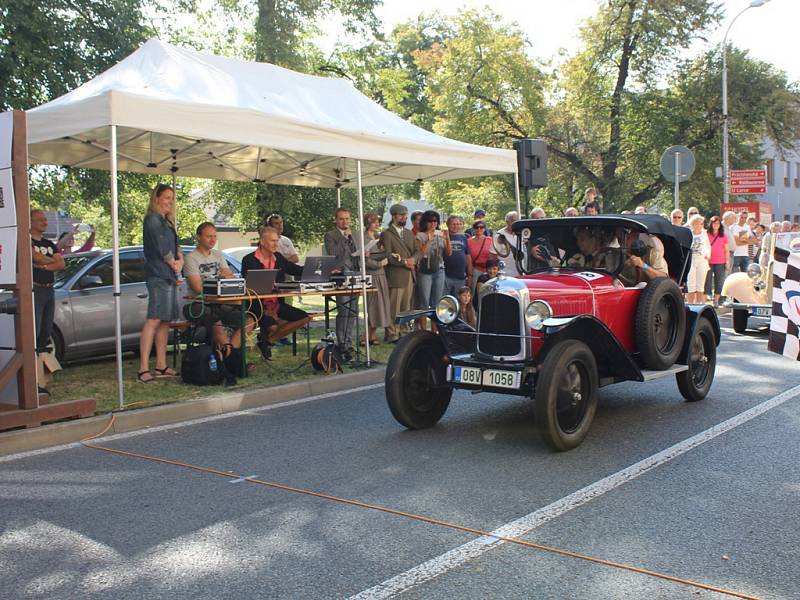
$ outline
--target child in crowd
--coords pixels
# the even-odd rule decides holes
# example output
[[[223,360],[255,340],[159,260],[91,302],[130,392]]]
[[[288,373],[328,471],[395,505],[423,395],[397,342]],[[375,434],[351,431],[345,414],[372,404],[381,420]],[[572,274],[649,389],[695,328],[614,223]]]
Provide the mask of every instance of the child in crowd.
[[[459,307],[459,318],[470,326],[474,328],[476,327],[476,314],[472,302],[472,296],[471,289],[466,286],[460,288],[458,293]]]

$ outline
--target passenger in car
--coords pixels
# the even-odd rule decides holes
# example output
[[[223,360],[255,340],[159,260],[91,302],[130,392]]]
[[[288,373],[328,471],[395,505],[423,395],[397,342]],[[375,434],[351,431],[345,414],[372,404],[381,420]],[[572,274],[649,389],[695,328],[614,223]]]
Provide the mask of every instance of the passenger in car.
[[[619,277],[626,286],[634,286],[642,282],[646,283],[659,277],[669,277],[668,267],[664,255],[663,243],[656,237],[646,233],[641,235],[633,229],[628,229],[624,235],[627,258]]]

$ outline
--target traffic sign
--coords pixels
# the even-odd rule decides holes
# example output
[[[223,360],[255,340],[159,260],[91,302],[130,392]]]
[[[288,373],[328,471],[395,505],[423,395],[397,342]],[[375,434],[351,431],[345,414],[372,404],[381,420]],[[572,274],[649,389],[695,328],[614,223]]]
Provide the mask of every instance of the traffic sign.
[[[766,184],[766,169],[751,169],[749,170],[730,170],[730,177],[732,181],[736,179],[763,179]]]
[[[678,181],[685,182],[693,174],[695,167],[695,159],[691,150],[684,146],[677,145],[671,147],[664,151],[661,158],[660,165],[662,174],[669,182],[675,182],[676,179],[675,174],[677,169],[679,174]]]
[[[729,193],[734,195],[757,194],[766,194],[766,186],[758,185],[731,185],[729,189]]]
[[[766,193],[767,179],[766,169],[751,169],[749,170],[730,170],[729,194],[762,194]]]

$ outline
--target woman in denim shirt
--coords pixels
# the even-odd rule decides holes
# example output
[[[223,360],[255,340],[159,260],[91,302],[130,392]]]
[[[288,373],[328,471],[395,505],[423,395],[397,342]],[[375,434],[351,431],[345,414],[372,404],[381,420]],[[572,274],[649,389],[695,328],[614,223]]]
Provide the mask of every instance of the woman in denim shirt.
[[[175,197],[173,187],[160,183],[152,192],[147,212],[143,224],[143,240],[146,282],[148,293],[147,317],[141,333],[140,342],[140,364],[137,381],[143,383],[152,383],[156,378],[176,376],[175,371],[167,366],[166,359],[167,344],[169,335],[169,322],[178,319],[178,296],[179,275],[183,267],[183,256],[181,252],[175,227],[171,220]],[[149,370],[149,359],[153,344],[156,352],[155,377]]]
[[[445,255],[450,256],[452,251],[448,230],[438,230],[440,219],[439,215],[436,211],[430,210],[424,212],[420,220],[420,230],[416,235],[416,242],[420,257],[418,261],[417,286],[418,307],[422,309],[434,308],[443,294],[444,284],[444,265],[443,260]],[[420,317],[419,322],[421,329],[426,329],[426,317]]]

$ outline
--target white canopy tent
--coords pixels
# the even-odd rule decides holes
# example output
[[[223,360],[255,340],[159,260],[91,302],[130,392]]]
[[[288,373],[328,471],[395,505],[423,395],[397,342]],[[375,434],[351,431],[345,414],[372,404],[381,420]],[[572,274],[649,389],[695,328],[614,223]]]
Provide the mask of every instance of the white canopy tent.
[[[334,188],[357,187],[359,222],[363,222],[362,185],[392,184],[517,173],[516,152],[473,145],[442,137],[410,124],[366,97],[345,80],[306,75],[264,63],[254,63],[210,55],[150,40],[123,61],[67,94],[27,112],[30,163],[111,170],[115,297],[119,299],[118,238],[116,175],[118,169],[136,172]],[[119,303],[117,299],[117,361],[120,406],[123,399]],[[519,191],[515,195],[519,211]]]

